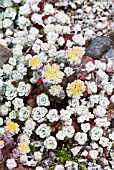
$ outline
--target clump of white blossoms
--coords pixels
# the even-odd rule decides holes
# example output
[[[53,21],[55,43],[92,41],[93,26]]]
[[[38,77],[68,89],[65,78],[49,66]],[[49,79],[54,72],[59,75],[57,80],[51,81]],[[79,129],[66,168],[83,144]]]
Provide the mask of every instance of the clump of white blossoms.
[[[113,119],[114,101],[114,69],[112,66],[112,59],[102,61],[94,60],[88,56],[85,55],[85,40],[81,34],[81,29],[77,26],[77,30],[80,30],[79,34],[71,34],[71,22],[69,16],[63,11],[59,11],[52,6],[54,5],[38,0],[12,0],[4,0],[4,9],[0,18],[0,29],[3,30],[4,36],[0,39],[0,43],[4,44],[12,48],[13,56],[9,59],[8,63],[3,65],[0,69],[0,150],[0,161],[3,162],[6,158],[6,165],[8,169],[21,168],[25,166],[38,170],[55,169],[55,170],[88,169],[92,166],[97,166],[103,169],[104,165],[97,159],[106,159],[111,166],[113,168],[114,153],[113,155],[114,136],[112,123]],[[4,153],[8,153],[7,158]]]

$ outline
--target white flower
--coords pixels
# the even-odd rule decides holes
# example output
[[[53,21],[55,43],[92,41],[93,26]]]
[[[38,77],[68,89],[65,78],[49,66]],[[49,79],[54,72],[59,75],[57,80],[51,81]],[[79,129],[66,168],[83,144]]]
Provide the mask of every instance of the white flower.
[[[19,98],[15,98],[12,102],[13,106],[14,104],[15,110],[19,110],[17,109],[20,108],[24,106],[23,99]]]
[[[85,42],[84,38],[81,34],[77,34],[75,35],[74,35],[72,39],[73,39],[74,43],[82,46],[83,44],[84,46]]]
[[[69,119],[64,122],[65,127],[66,126],[68,126],[72,125],[72,118]]]
[[[23,77],[24,75],[17,70],[13,70],[15,71],[12,71],[12,75],[11,75],[13,80],[15,81],[19,81],[17,80],[23,79]]]
[[[93,142],[92,143],[91,145],[93,149],[97,149],[99,147],[97,143]]]
[[[98,104],[98,95],[91,95],[90,97],[90,101],[91,103],[95,103]]]
[[[47,43],[42,43],[41,46],[41,50],[44,51],[48,51],[49,47],[49,44]]]
[[[59,24],[55,24],[57,25],[54,25],[55,31],[56,32],[60,34],[61,34],[63,27],[63,26]]]
[[[23,165],[27,165],[28,163],[28,158],[26,154],[22,155],[20,155],[20,161]]]
[[[98,92],[97,91],[97,84],[96,86],[95,82],[89,82],[85,83],[87,84],[87,90],[89,94],[94,93]]]
[[[4,19],[3,22],[3,26],[4,28],[8,28],[11,27],[12,23],[13,24],[12,20],[8,19]]]
[[[87,134],[82,132],[77,132],[75,135],[75,139],[78,143],[78,144],[82,145],[85,144],[86,140],[87,142]]]
[[[91,139],[96,141],[99,140],[103,133],[103,129],[99,127],[96,126],[92,128],[90,132],[90,135]]]
[[[35,170],[44,170],[44,168],[40,166],[37,166]]]
[[[17,70],[24,75],[26,75],[27,69],[23,63],[19,63],[17,66]]]
[[[23,16],[20,16],[18,19],[18,25],[20,26],[21,25],[25,25],[27,21],[27,18]]]
[[[82,128],[83,132],[87,133],[90,129],[90,124],[88,123],[82,123],[81,126],[81,130]]]
[[[42,123],[45,119],[45,117],[48,111],[45,107],[37,107],[33,108],[32,112],[32,116],[34,120],[35,120],[39,123]]]
[[[93,109],[93,113],[98,116],[101,117],[105,115],[106,114],[106,110],[103,106],[99,105],[98,104],[97,108]]]
[[[4,18],[8,18],[7,17],[12,19],[13,21],[15,19],[16,15],[16,9],[14,8],[6,8],[5,12],[4,13]]]
[[[44,93],[43,93],[37,96],[37,102],[38,106],[49,106],[50,104],[50,102],[47,95]]]
[[[0,88],[2,88],[2,87],[4,83],[2,82],[4,81],[0,79]],[[0,90],[1,90],[1,89],[0,89]]]
[[[42,158],[42,153],[38,151],[35,151],[34,154],[35,161],[36,160],[40,161]]]
[[[3,105],[0,105],[0,115],[2,116],[6,116],[7,115],[9,110],[8,106],[5,105],[5,104],[1,104]]]
[[[33,14],[32,14],[31,18],[32,22],[36,24],[36,23],[40,25],[43,25],[42,15],[35,13]]]
[[[107,147],[109,144],[109,139],[105,137],[102,136],[99,141],[99,144],[103,146],[103,147]]]
[[[77,105],[76,111],[78,115],[86,115],[89,111],[87,106],[83,105],[79,105],[78,107]]]
[[[39,53],[40,50],[40,45],[39,45],[35,43],[33,44],[32,49],[35,53]],[[35,36],[32,35],[33,34],[29,35],[30,41],[34,41],[35,38]],[[38,56],[34,57],[35,58]],[[31,38],[33,38],[31,39]],[[31,36],[31,37],[30,36]]]
[[[19,13],[25,16],[28,16],[31,12],[30,8],[28,4],[24,4],[24,5],[20,7],[20,9]]]
[[[77,146],[73,148],[72,147],[71,151],[73,155],[73,156],[77,156],[77,155],[82,148],[82,146],[80,147],[81,146]]]
[[[19,141],[20,143],[24,143],[28,145],[30,144],[30,140],[28,135],[26,134],[21,134],[19,137]]]
[[[110,103],[110,102],[107,97],[102,97],[100,101],[99,102],[100,105],[106,108]]]
[[[51,131],[51,129],[48,125],[47,127],[47,124],[44,123],[40,125],[36,130],[36,134],[40,136],[40,138],[44,138],[49,136]]]
[[[60,131],[58,131],[57,135],[56,133],[56,137],[58,140],[62,140],[63,141],[65,137],[65,135],[61,129]]]
[[[9,64],[13,65],[11,66],[16,66],[16,59],[12,57],[10,57],[8,63],[9,61]]]
[[[64,38],[61,36],[60,36],[57,41],[60,46],[64,46],[63,45],[65,42]]]
[[[59,23],[60,22],[62,24],[67,24],[68,23],[69,25],[70,21],[70,18],[67,16],[69,15],[67,15],[63,12],[58,12],[55,16],[55,17]]]
[[[14,3],[19,3],[23,0],[13,0]]]
[[[34,130],[35,128],[36,123],[34,122],[32,118],[30,118],[25,122],[25,126],[27,129]]]
[[[23,46],[19,45],[16,45],[13,49],[13,56],[18,57],[16,56],[21,56],[22,54],[22,52]]]
[[[3,67],[3,72],[8,75],[12,73],[13,67],[13,66],[8,64],[4,64]]]
[[[66,110],[62,109],[61,111],[60,109],[60,119],[64,121],[65,121],[69,120],[72,113]]]
[[[96,70],[95,69],[95,63],[94,65],[91,61],[89,62],[84,66],[86,66],[86,70],[89,72]]]
[[[114,141],[114,130],[110,135],[109,133],[109,138]]]
[[[12,119],[16,119],[17,115],[16,111],[12,110],[9,114],[9,118]]]
[[[82,156],[86,157],[88,155],[88,151],[86,150],[85,150],[81,153],[81,157]]]
[[[70,30],[71,32],[70,27],[71,26],[64,26],[63,29],[62,33],[65,34],[70,34]]]
[[[111,95],[113,91],[114,88],[113,83],[112,85],[109,81],[107,84],[106,82],[103,88],[107,93],[109,95]]]
[[[3,2],[2,0],[4,7],[9,7],[13,5],[11,1],[12,0],[4,0]]]
[[[50,32],[47,34],[47,38],[49,45],[51,43],[52,44],[56,43],[55,42],[58,38],[58,34],[54,32]]]
[[[89,151],[89,155],[92,159],[96,159],[98,155],[98,151],[96,150],[91,150]]]
[[[5,94],[7,98],[7,100],[13,100],[17,95],[17,90],[13,85],[9,85],[6,87],[6,90]]]
[[[64,71],[67,77],[68,76],[69,77],[70,76],[74,73],[73,68],[69,67],[65,67]]]
[[[44,6],[44,12],[47,14],[53,14],[54,13],[54,9],[52,4],[45,3],[47,4]]]
[[[54,122],[59,120],[59,118],[58,111],[55,109],[50,109],[47,115],[47,119],[48,118],[50,122]]]
[[[14,159],[12,158],[10,159],[8,159],[6,165],[8,169],[13,169],[13,168],[17,167],[17,165]]]
[[[44,142],[44,146],[48,149],[56,149],[57,145],[57,143],[55,137],[51,136],[47,138],[46,139]]]
[[[53,24],[49,24],[45,26],[44,31],[46,34],[50,32],[54,32],[55,30],[55,28]]]
[[[31,27],[29,32],[31,33],[29,34],[32,34],[36,36],[38,35],[39,31],[37,28],[33,27]],[[30,55],[30,54],[29,53],[29,55]]]
[[[96,126],[101,127],[106,127],[110,125],[110,121],[109,123],[106,117],[101,118],[100,116],[100,118],[96,118],[94,121],[96,124]]]
[[[38,12],[40,9],[37,4],[37,3],[33,4],[32,4],[31,8],[33,12]],[[41,0],[39,0],[39,1],[40,1]]]
[[[23,95],[28,96],[29,92],[30,94],[31,89],[31,85],[29,84],[25,84],[25,82],[19,82],[17,90],[19,94],[19,96],[25,96]]]
[[[112,95],[110,99],[113,104],[114,104],[114,95]]]
[[[0,117],[0,126],[3,125],[3,119],[4,118]]]
[[[20,121],[24,121],[29,118],[30,114],[30,108],[28,107],[22,107],[21,109],[20,107],[19,114],[19,119]]]
[[[96,72],[97,77],[102,81],[104,80],[108,81],[108,76],[105,72],[100,69]]]
[[[110,155],[113,161],[114,161],[114,152],[111,152]]]
[[[67,39],[66,46],[70,48],[71,46],[72,48],[73,42],[72,41],[68,40]]]
[[[57,166],[53,169],[56,170],[65,170],[63,165],[55,165]]]
[[[95,65],[96,69],[100,69],[105,70],[106,68],[106,63],[104,63],[99,60],[95,60]]]
[[[75,130],[73,127],[74,126],[64,126],[63,129],[64,130],[62,130],[66,137],[71,138],[74,136]]]

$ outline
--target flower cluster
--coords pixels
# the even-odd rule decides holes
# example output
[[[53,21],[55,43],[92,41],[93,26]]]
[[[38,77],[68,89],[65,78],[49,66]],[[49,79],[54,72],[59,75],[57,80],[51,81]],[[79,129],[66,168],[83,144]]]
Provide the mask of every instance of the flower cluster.
[[[63,12],[56,9],[50,4],[39,0],[35,0],[24,2],[24,0],[15,0],[11,1],[5,0],[3,4],[7,7],[3,12],[1,18],[0,26],[4,32],[4,36],[0,40],[1,42],[13,47],[13,56],[9,59],[8,64],[4,64],[2,68],[0,68],[0,110],[0,162],[4,162],[6,159],[6,168],[11,169],[19,168],[20,164],[37,170],[43,170],[52,169],[57,170],[88,169],[90,170],[94,167],[101,169],[104,168],[110,169],[110,163],[113,170],[114,166],[113,164],[114,158],[114,132],[110,121],[113,119],[114,101],[114,61],[109,58],[107,62],[95,60],[85,55],[85,51],[84,44],[78,43],[78,39],[79,35],[72,35],[70,31],[70,18]],[[8,12],[7,18],[6,20],[6,15]],[[81,38],[83,42],[83,37]]]

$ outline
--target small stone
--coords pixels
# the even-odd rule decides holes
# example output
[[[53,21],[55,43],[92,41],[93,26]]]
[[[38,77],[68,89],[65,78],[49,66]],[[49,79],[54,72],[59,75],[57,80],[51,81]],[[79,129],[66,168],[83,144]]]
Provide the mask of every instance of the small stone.
[[[107,160],[104,158],[101,157],[97,158],[98,162],[103,166],[108,166],[109,164]]]
[[[4,63],[6,63],[11,56],[13,56],[13,54],[11,50],[7,47],[1,44],[0,45],[0,67],[2,67]]]
[[[106,56],[109,58],[114,58],[114,49],[112,47],[105,53],[105,57]]]
[[[90,43],[86,50],[86,55],[88,55],[88,56],[96,59],[100,59],[100,58],[104,53],[108,51],[112,43],[112,41],[109,37],[105,36],[100,36],[93,38]]]

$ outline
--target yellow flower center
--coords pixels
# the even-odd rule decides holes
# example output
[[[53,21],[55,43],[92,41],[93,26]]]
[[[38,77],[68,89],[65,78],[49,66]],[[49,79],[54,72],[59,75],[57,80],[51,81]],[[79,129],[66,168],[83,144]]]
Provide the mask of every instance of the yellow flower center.
[[[29,62],[31,67],[36,67],[40,66],[41,62],[41,59],[39,58],[32,58],[32,60],[31,58]]]
[[[9,132],[13,133],[17,133],[19,130],[19,125],[18,124],[11,121],[7,122],[6,128]]]
[[[68,51],[68,58],[69,58],[71,62],[75,63],[79,63],[81,60],[82,54],[83,56],[82,50],[78,47],[76,47]]]
[[[80,97],[82,93],[85,89],[83,82],[80,80],[75,80],[75,81],[68,85],[67,92],[69,96]]]
[[[19,149],[24,153],[28,153],[30,150],[29,146],[25,143],[20,143],[19,145]]]
[[[4,143],[4,141],[2,140],[0,140],[0,145],[3,145]]]
[[[64,75],[64,73],[59,70],[59,66],[55,64],[54,63],[51,67],[51,65],[47,65],[46,68],[46,70],[44,72],[44,76],[46,80],[51,81],[51,83],[57,83],[61,82],[62,79]]]

